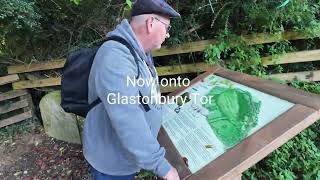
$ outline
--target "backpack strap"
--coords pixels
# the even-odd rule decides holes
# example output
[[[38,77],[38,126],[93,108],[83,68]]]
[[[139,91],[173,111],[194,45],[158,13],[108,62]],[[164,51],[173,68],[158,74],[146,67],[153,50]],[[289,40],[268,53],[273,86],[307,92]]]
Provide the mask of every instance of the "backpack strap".
[[[126,46],[130,51],[130,52],[133,56],[134,57],[138,72],[136,79],[138,79],[140,75],[140,71],[138,63],[138,58],[135,51],[131,45],[123,38],[118,36],[113,36],[109,37],[105,40],[108,41],[115,41],[120,43]]]
[[[108,41],[115,41],[120,43],[126,46],[130,51],[130,52],[133,56],[134,57],[138,72],[136,79],[138,79],[140,75],[140,69],[138,63],[138,58],[136,54],[136,53],[131,45],[123,38],[119,36],[110,36],[112,37],[108,37],[105,42]],[[139,92],[140,98],[139,100],[140,102],[143,106],[146,112],[148,112],[150,109],[149,105],[146,103],[142,101],[143,97],[140,91]],[[100,98],[99,97],[89,105],[89,109],[88,112],[97,105],[101,103],[102,102]]]

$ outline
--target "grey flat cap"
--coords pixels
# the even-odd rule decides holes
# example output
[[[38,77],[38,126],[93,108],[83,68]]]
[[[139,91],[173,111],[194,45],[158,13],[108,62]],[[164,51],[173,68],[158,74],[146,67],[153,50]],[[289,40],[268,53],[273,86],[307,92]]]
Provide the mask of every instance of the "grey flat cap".
[[[133,5],[132,12],[132,16],[136,16],[144,14],[157,14],[172,17],[180,17],[180,14],[173,9],[165,0],[136,0]]]

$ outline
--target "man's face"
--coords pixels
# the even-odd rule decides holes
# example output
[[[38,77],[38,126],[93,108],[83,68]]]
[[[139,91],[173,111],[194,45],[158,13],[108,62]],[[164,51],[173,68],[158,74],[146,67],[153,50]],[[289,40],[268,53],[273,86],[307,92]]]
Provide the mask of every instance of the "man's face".
[[[151,38],[150,43],[152,43],[152,46],[153,50],[162,48],[161,47],[161,45],[165,40],[165,39],[170,37],[169,31],[171,27],[170,24],[170,19],[168,18],[163,17],[159,16],[155,16],[153,17],[152,18],[152,30],[150,35]]]

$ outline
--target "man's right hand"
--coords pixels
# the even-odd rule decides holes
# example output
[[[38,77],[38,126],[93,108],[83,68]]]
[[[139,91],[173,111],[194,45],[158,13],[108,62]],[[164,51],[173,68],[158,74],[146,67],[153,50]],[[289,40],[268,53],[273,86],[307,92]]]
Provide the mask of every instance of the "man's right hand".
[[[163,179],[168,180],[180,180],[177,170],[173,167],[171,167],[171,168],[167,174],[167,175],[164,176]]]

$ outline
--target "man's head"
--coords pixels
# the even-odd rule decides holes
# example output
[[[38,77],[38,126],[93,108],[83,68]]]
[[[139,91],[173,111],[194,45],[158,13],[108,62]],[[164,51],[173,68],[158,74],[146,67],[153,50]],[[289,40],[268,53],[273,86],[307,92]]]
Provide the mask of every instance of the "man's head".
[[[140,41],[141,44],[144,48],[145,52],[150,52],[153,50],[161,48],[161,44],[165,41],[165,39],[170,37],[169,32],[171,26],[170,25],[170,19],[166,17],[161,16],[154,14],[143,14],[145,15],[141,15],[132,17],[131,23],[130,23],[137,37]]]
[[[180,14],[178,13],[169,5],[163,0],[136,0],[133,6],[132,13],[131,25],[141,44],[146,52],[150,52],[153,50],[161,48],[161,44],[165,41],[165,39],[170,37],[169,31],[171,27],[170,24],[170,17],[180,17]]]

